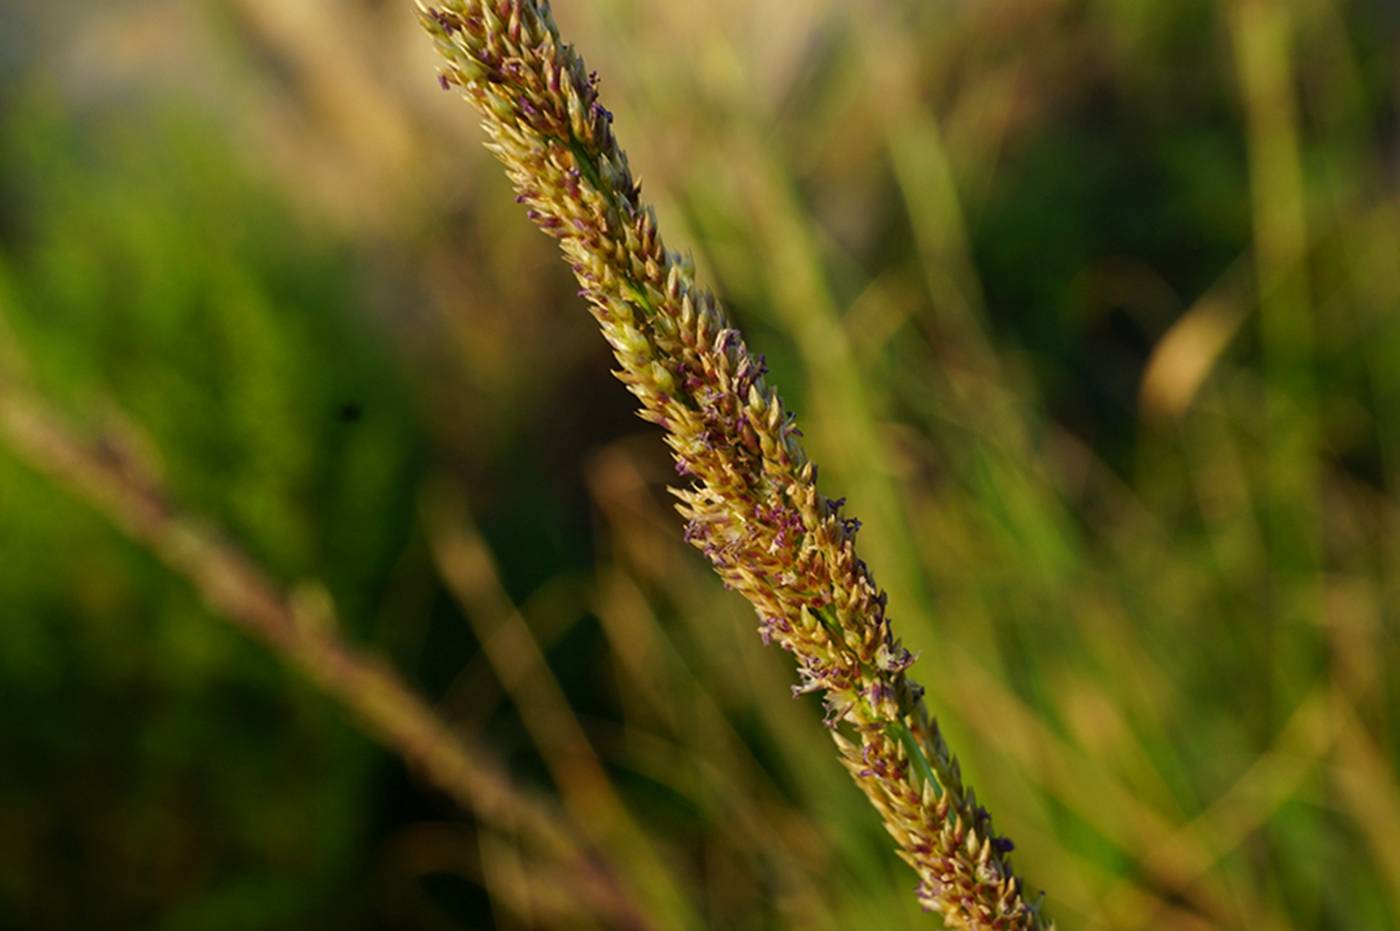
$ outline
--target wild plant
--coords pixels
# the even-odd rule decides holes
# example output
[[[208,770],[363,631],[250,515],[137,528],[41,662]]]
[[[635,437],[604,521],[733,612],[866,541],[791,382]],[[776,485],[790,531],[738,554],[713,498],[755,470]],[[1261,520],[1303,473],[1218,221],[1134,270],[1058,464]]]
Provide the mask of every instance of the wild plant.
[[[482,115],[490,149],[503,164],[530,219],[558,244],[620,366],[615,374],[640,401],[640,416],[662,428],[685,487],[676,490],[687,540],[707,556],[727,586],[741,593],[757,611],[759,636],[794,655],[800,680],[793,693],[820,693],[841,761],[880,814],[902,857],[918,873],[917,897],[951,928],[1040,929],[1052,927],[1011,867],[1012,842],[998,834],[922,702],[923,690],[907,676],[915,658],[894,635],[885,597],[855,547],[860,523],[817,489],[817,468],[807,457],[793,416],[767,381],[764,360],[753,353],[712,294],[696,285],[693,261],[665,247],[653,210],[643,201],[599,94],[599,79],[560,37],[547,0],[420,0],[421,20],[446,63],[438,75],[443,89],[457,89]]]

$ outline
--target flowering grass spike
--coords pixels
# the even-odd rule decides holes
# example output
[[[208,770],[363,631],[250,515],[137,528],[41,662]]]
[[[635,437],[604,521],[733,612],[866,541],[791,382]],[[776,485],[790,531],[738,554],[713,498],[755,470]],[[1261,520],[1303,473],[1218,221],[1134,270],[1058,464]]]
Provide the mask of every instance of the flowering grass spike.
[[[765,368],[710,293],[696,287],[692,261],[664,247],[652,209],[643,203],[598,92],[598,81],[571,46],[561,43],[547,0],[446,0],[433,7],[420,1],[421,18],[446,63],[438,78],[445,89],[456,88],[484,115],[489,148],[503,163],[531,220],[558,243],[620,365],[616,375],[641,402],[641,416],[663,428],[687,488],[677,491],[687,540],[707,555],[727,585],[747,598],[757,610],[760,636],[795,655],[801,680],[794,693],[820,692],[842,761],[880,814],[901,855],[918,874],[917,896],[951,928],[1028,931],[1051,928],[1010,868],[1010,841],[997,835],[922,703],[922,689],[906,676],[914,658],[893,635],[884,597],[854,547],[859,522],[842,514],[843,502],[821,496],[792,416],[765,380]]]

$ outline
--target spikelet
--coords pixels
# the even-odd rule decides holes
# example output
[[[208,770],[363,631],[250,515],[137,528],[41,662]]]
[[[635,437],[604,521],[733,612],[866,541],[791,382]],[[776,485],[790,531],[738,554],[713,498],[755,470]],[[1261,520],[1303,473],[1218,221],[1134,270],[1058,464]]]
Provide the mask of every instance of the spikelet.
[[[639,400],[641,417],[662,427],[685,487],[676,491],[688,541],[707,556],[726,584],[755,606],[760,637],[794,654],[800,678],[793,694],[820,693],[841,760],[882,817],[903,858],[918,873],[917,897],[950,928],[1027,931],[1051,928],[1010,868],[1011,842],[995,833],[989,815],[962,784],[957,764],[922,704],[922,689],[905,675],[914,658],[892,633],[884,596],[854,548],[860,522],[843,514],[843,501],[826,498],[817,491],[817,470],[804,453],[794,419],[765,380],[764,359],[753,354],[712,295],[696,286],[692,262],[667,249],[612,131],[612,115],[599,100],[598,81],[571,46],[561,43],[547,0],[442,0],[432,7],[419,0],[421,19],[445,62],[438,77],[443,89],[456,89],[482,113],[489,148],[503,163],[531,220],[558,243],[620,366],[615,374]]]

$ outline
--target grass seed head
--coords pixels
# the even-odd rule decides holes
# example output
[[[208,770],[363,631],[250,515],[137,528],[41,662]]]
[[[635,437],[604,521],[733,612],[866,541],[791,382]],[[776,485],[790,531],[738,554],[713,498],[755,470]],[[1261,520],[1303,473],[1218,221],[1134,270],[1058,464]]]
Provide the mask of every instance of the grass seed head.
[[[639,400],[643,417],[665,429],[679,475],[690,483],[678,492],[686,539],[709,559],[723,580],[755,606],[761,638],[794,655],[800,677],[793,694],[820,693],[844,764],[880,814],[905,859],[919,875],[916,897],[951,928],[1043,930],[1051,926],[1025,894],[1007,859],[1012,844],[995,833],[989,816],[962,783],[959,768],[921,702],[922,689],[906,677],[914,658],[892,633],[884,594],[855,550],[860,521],[842,515],[844,501],[821,496],[792,415],[765,379],[766,368],[711,295],[696,285],[693,262],[668,249],[613,132],[613,115],[600,103],[598,78],[561,38],[545,0],[444,0],[435,5],[420,4],[420,18],[444,60],[439,83],[458,90],[482,113],[489,148],[503,164],[530,219],[559,246],[618,361],[617,376]]]

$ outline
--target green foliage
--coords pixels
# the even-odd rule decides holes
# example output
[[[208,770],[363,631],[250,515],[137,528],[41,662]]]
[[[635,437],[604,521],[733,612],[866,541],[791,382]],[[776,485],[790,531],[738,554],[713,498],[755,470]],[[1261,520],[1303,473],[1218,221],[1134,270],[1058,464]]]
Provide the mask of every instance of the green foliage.
[[[605,96],[674,247],[691,247],[797,411],[826,493],[846,494],[899,631],[923,654],[916,675],[1023,872],[1065,928],[1381,929],[1399,921],[1400,643],[1400,224],[1395,167],[1397,21],[1391,3],[1269,0],[711,3],[555,2],[556,11],[605,80]],[[661,853],[644,865],[670,876],[708,926],[741,929],[927,928],[878,822],[836,764],[815,703],[787,700],[792,669],[760,648],[750,613],[686,551],[664,485],[676,480],[654,429],[637,425],[565,269],[476,152],[473,121],[436,91],[419,45],[384,40],[412,27],[411,4],[345,4],[301,38],[277,26],[281,0],[228,0],[201,41],[202,3],[153,30],[129,4],[102,16],[53,3],[0,34],[0,312],[41,389],[76,417],[158,460],[182,504],[207,515],[287,586],[325,583],[351,636],[395,654],[411,680],[502,753],[522,782],[556,791],[554,749],[529,724],[575,716],[614,791]],[[447,816],[319,695],[201,608],[184,583],[0,449],[0,926],[137,928],[574,927],[549,906],[557,878],[510,839]],[[428,462],[465,491],[508,595],[549,661],[546,671],[488,661],[468,625],[483,618],[443,592],[419,521]],[[1287,11],[1289,49],[1242,75],[1250,42],[1269,42],[1238,11]],[[509,894],[516,873],[535,878],[533,913]],[[41,83],[13,64],[33,56],[55,73]],[[589,809],[561,790],[569,816],[586,823]],[[553,677],[565,706],[539,699]]]
[[[0,139],[8,185],[24,193],[6,219],[11,233],[0,252],[5,315],[38,386],[129,442],[137,456],[153,449],[181,502],[216,517],[283,579],[326,579],[351,627],[367,629],[408,526],[417,443],[405,394],[357,307],[358,276],[349,255],[297,222],[246,169],[233,163],[217,128],[186,113],[129,106],[80,124],[40,100],[10,112]],[[6,698],[0,718],[7,762],[0,774],[0,809],[8,813],[0,854],[0,899],[7,914],[40,914],[48,926],[139,926],[177,928],[316,927],[347,907],[346,884],[361,861],[376,757],[337,712],[228,626],[213,620],[184,586],[58,488],[0,459],[0,599],[6,620],[0,663]]]

